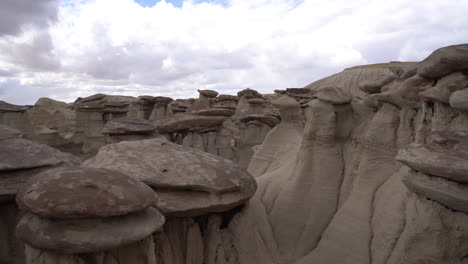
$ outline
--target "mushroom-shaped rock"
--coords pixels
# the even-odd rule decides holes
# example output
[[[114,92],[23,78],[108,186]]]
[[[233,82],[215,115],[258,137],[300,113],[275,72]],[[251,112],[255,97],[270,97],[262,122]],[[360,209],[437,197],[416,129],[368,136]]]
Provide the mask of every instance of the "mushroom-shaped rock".
[[[219,93],[213,90],[198,90],[199,94],[209,98],[213,98],[217,96],[218,94]]]
[[[59,165],[64,163],[73,164],[79,164],[79,159],[70,154],[61,152],[51,147],[24,139],[18,138],[13,138],[15,139],[2,140],[0,146],[0,172],[14,170],[35,168],[39,167]]]
[[[466,89],[465,89],[453,92],[450,96],[449,99],[450,106],[455,109],[462,111],[468,111],[468,88]]]
[[[234,110],[223,108],[212,108],[210,109],[205,109],[197,111],[192,112],[192,114],[206,116],[218,116],[231,117],[235,112]]]
[[[13,200],[19,188],[31,177],[43,171],[56,167],[63,166],[77,165],[81,162],[78,158],[70,154],[61,152],[51,147],[20,138],[16,138],[17,132],[0,128],[1,139],[0,140],[0,200]]]
[[[0,140],[10,139],[15,138],[21,137],[22,133],[18,130],[4,125],[0,125]]]
[[[150,134],[156,131],[157,126],[150,122],[146,120],[139,118],[126,117],[114,119],[105,124],[102,134],[117,135],[124,135],[145,134]]]
[[[142,211],[129,214],[123,216],[99,218],[69,219],[64,219],[58,220],[45,218],[29,213],[24,216],[17,225],[16,232],[17,237],[33,247],[53,251],[57,251],[62,253],[73,254],[98,252],[120,247],[138,242],[161,228],[165,221],[163,215],[157,210],[151,207]]]
[[[418,144],[409,145],[408,147],[401,149],[396,157],[396,159],[411,168],[426,174],[438,176],[459,182],[468,183],[468,164],[466,161],[468,158],[468,137],[461,136],[451,133],[434,134],[433,137],[437,139],[437,140],[424,145]]]
[[[259,115],[253,114],[241,118],[240,121],[246,123],[253,121],[257,121],[261,123],[265,124],[271,127],[273,127],[278,124],[280,123],[280,119],[276,118],[278,117],[267,115]]]
[[[154,99],[153,99],[155,104],[159,105],[163,105],[165,106],[169,104],[170,102],[175,101],[172,98],[160,96],[156,96],[158,97],[154,97]]]
[[[239,99],[239,97],[237,96],[222,94],[218,96],[217,99],[218,102],[227,101],[238,101]]]
[[[395,80],[398,76],[392,72],[386,72],[386,73],[379,75],[376,79],[372,80],[365,80],[359,84],[359,89],[370,94],[379,93],[381,88],[385,85]]]
[[[120,143],[103,146],[95,157],[86,161],[83,166],[98,168],[107,168],[115,170],[136,178],[153,187],[158,193],[157,207],[166,215],[185,216],[195,216],[213,212],[222,212],[244,203],[255,193],[256,183],[253,177],[233,162],[196,149],[188,148],[175,144],[163,139],[149,139],[147,140],[120,142]]]
[[[411,171],[403,175],[402,182],[412,191],[442,204],[451,209],[465,213],[468,213],[468,185],[459,183],[449,180],[443,178],[430,176],[419,172]]]
[[[416,75],[403,81],[395,81],[390,83],[386,85],[381,88],[382,93],[377,94],[373,94],[364,99],[364,103],[368,106],[373,108],[377,108],[384,102],[389,103],[401,108],[409,107],[410,108],[416,109],[420,108],[421,104],[421,99],[419,93],[429,87],[431,83],[429,80],[424,79],[417,75]]]
[[[263,98],[263,96],[255,90],[248,88],[245,89],[237,93],[238,97],[243,97],[247,99],[256,98]]]
[[[277,108],[279,109],[281,116],[281,120],[284,122],[300,120],[303,122],[304,118],[300,109],[300,105],[297,101],[292,98],[288,96],[281,96],[281,97],[277,99],[272,101],[272,105]]]
[[[245,101],[251,105],[263,105],[265,104],[265,100],[258,98],[251,98],[253,99],[248,99]]]
[[[170,133],[185,131],[196,131],[217,126],[222,124],[227,118],[223,116],[208,116],[188,114],[183,115],[176,115],[161,122],[160,127],[159,125],[158,131],[163,134]]]
[[[78,167],[66,167],[49,170],[30,178],[21,188],[18,192],[16,200],[21,209],[40,215],[57,218],[69,218],[92,217],[97,216],[102,217],[123,215],[136,211],[143,210],[156,202],[156,195],[150,187],[135,179],[118,172],[105,169],[86,168]]]
[[[439,80],[438,80],[436,85],[427,89],[419,94],[424,100],[439,102],[443,103],[448,104],[449,102],[450,95],[454,92],[468,87],[468,76],[462,73],[458,72],[446,76]]]
[[[328,102],[332,104],[346,104],[352,101],[352,97],[341,88],[337,87],[329,86],[328,87],[324,87],[318,90],[315,94],[316,97],[326,102]]]
[[[460,45],[456,45],[444,47],[439,49],[435,51],[424,60],[418,64],[417,74],[424,78],[429,79],[439,79],[451,73],[461,71],[468,71],[468,44],[462,44]]]

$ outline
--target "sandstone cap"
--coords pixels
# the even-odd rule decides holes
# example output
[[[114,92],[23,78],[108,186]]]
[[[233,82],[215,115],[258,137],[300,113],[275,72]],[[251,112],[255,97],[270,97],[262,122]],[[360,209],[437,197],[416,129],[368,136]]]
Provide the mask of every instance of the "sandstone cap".
[[[164,217],[157,209],[150,207],[145,210],[121,216],[98,218],[70,219],[61,219],[59,220],[44,218],[31,213],[24,215],[16,227],[16,235],[19,239],[36,248],[72,254],[99,252],[135,243],[144,238],[150,235],[161,228],[165,221]]]
[[[102,147],[94,158],[87,160],[82,166],[113,169],[140,180],[153,187],[158,194],[157,206],[164,214],[180,216],[193,216],[205,214],[211,212],[219,212],[228,210],[247,201],[256,191],[256,183],[252,176],[232,161],[195,149],[184,147],[170,142],[164,139],[149,139],[138,141],[127,141]]]
[[[18,204],[21,209],[32,212],[39,215],[56,218],[72,218],[93,217],[97,216],[102,217],[124,215],[133,212],[142,210],[154,204],[156,200],[156,196],[152,189],[143,183],[133,178],[118,172],[105,169],[99,169],[79,167],[65,167],[45,171],[29,179],[19,190],[16,199]]]
[[[162,121],[158,129],[159,132],[163,134],[167,133],[171,133],[185,131],[195,131],[217,126],[222,124],[227,118],[223,116],[206,116],[190,114],[184,114],[182,115],[176,115],[172,117]]]

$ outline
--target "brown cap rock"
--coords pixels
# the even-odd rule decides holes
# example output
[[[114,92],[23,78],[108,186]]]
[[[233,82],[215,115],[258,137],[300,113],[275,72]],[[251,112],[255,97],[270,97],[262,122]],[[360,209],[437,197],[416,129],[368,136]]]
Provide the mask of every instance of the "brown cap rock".
[[[66,167],[46,171],[31,178],[24,184],[18,192],[16,200],[21,209],[40,215],[57,218],[72,218],[91,217],[98,216],[103,217],[121,215],[127,214],[131,212],[142,210],[155,203],[156,199],[156,195],[148,186],[137,180],[118,172],[105,169],[99,169],[76,167]]]
[[[328,87],[324,87],[318,90],[315,95],[318,98],[329,103],[334,104],[343,104],[350,103],[352,99],[352,96],[345,92],[342,88],[329,86]]]
[[[461,71],[468,71],[468,44],[457,45],[449,46],[438,49],[417,65],[417,74],[424,78],[429,79],[439,79],[451,73]]]
[[[219,116],[230,117],[235,114],[235,111],[230,109],[222,108],[213,108],[209,109],[205,109],[197,111],[193,111],[192,114],[206,116]]]
[[[16,236],[27,244],[36,248],[72,254],[99,252],[128,245],[136,242],[150,235],[161,228],[165,221],[164,216],[156,209],[150,207],[143,211],[115,217],[55,220],[45,218],[29,213],[23,216],[16,228]]]
[[[103,146],[95,157],[85,162],[84,166],[99,168],[106,168],[115,170],[136,178],[153,187],[158,193],[158,207],[163,213],[180,216],[193,216],[205,214],[211,212],[219,212],[228,210],[247,201],[255,192],[256,184],[252,176],[233,162],[196,149],[188,148],[175,144],[163,139],[149,139],[147,140],[120,142],[120,143]]]
[[[196,131],[220,125],[227,119],[223,116],[208,116],[189,114],[184,114],[182,115],[176,115],[172,117],[161,122],[160,127],[159,125],[158,131],[163,134],[170,133],[185,131]]]
[[[459,182],[468,183],[468,164],[466,161],[468,158],[468,136],[458,136],[454,133],[448,132],[431,135],[438,140],[424,145],[418,144],[414,144],[400,150],[396,158],[399,161],[411,168],[426,174],[438,176]]]
[[[198,90],[198,91],[200,94],[209,98],[213,98],[217,96],[218,94],[219,93],[213,90]]]
[[[148,134],[152,133],[156,131],[157,127],[156,125],[144,119],[133,117],[126,117],[114,119],[108,122],[104,127],[102,131],[103,134],[116,135],[121,135]]]
[[[70,154],[61,152],[56,149],[43,144],[36,143],[25,139],[17,138],[12,138],[14,139],[3,140],[0,145],[0,172],[5,171],[34,168],[38,167],[59,165],[64,163],[73,164],[79,164],[79,159]]]

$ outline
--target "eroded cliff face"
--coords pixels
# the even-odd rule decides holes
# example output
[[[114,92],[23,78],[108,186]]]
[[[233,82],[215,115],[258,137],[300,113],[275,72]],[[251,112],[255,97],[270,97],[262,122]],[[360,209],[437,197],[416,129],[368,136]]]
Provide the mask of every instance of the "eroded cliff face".
[[[333,83],[351,83],[364,74],[366,67],[350,69],[310,86],[317,98],[310,101],[306,110],[306,120],[303,133],[292,133],[291,124],[282,123],[273,130],[253,157],[248,170],[257,178],[259,189],[243,212],[235,216],[229,228],[231,233],[235,235],[234,246],[239,253],[241,263],[379,263],[468,263],[467,233],[468,217],[464,210],[467,171],[462,168],[466,162],[466,138],[468,116],[461,104],[449,103],[461,101],[460,94],[468,87],[468,82],[444,82],[443,77],[456,73],[462,80],[466,80],[467,60],[466,45],[442,48],[417,65],[398,67],[392,64],[373,79],[347,87],[333,86]],[[355,95],[348,104],[339,97],[342,92]],[[277,147],[278,137],[289,143],[284,149]],[[323,96],[323,89],[330,90],[329,86],[340,91]],[[431,90],[441,91],[432,97],[424,96]],[[296,122],[295,131],[301,126]],[[357,76],[351,74],[356,70]]]
[[[218,95],[215,91],[201,90],[199,99],[174,101],[167,98],[141,97],[127,104],[122,99],[99,95],[77,100],[72,108],[88,122],[96,114],[99,125],[80,135],[82,142],[91,149],[99,149],[97,155],[82,164],[81,168],[113,169],[148,185],[161,196],[155,206],[164,214],[166,221],[162,227],[123,256],[117,249],[104,254],[117,256],[119,263],[130,263],[144,251],[145,263],[229,264],[233,263],[320,264],[330,263],[367,264],[434,263],[459,264],[468,263],[468,113],[468,44],[440,48],[421,63],[393,63],[351,68],[302,88],[285,89],[267,97],[247,88],[236,96]],[[7,214],[3,217],[10,226],[22,215],[10,201],[1,207]],[[2,111],[22,115],[31,111],[28,107],[3,105]],[[11,248],[21,253],[21,244],[12,238],[10,232],[4,232]],[[0,139],[18,138],[19,131],[0,130]],[[68,161],[54,151],[60,164]],[[27,256],[41,253],[27,248]],[[96,136],[93,141],[84,135],[88,132]],[[102,121],[103,113],[126,113],[105,115],[108,119]],[[15,263],[22,263],[22,257],[17,254]],[[230,159],[224,160],[199,150]],[[33,170],[16,165],[16,170]],[[11,199],[11,188],[4,200]],[[17,128],[26,124],[18,121]],[[182,145],[177,146],[163,138]]]

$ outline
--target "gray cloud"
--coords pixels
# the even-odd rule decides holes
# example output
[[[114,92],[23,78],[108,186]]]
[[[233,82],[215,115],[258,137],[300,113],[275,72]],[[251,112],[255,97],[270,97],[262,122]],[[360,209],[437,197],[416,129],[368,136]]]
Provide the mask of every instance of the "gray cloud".
[[[15,35],[21,32],[23,26],[31,25],[42,28],[48,26],[50,22],[55,20],[57,18],[58,0],[2,0],[0,3],[0,35]]]

